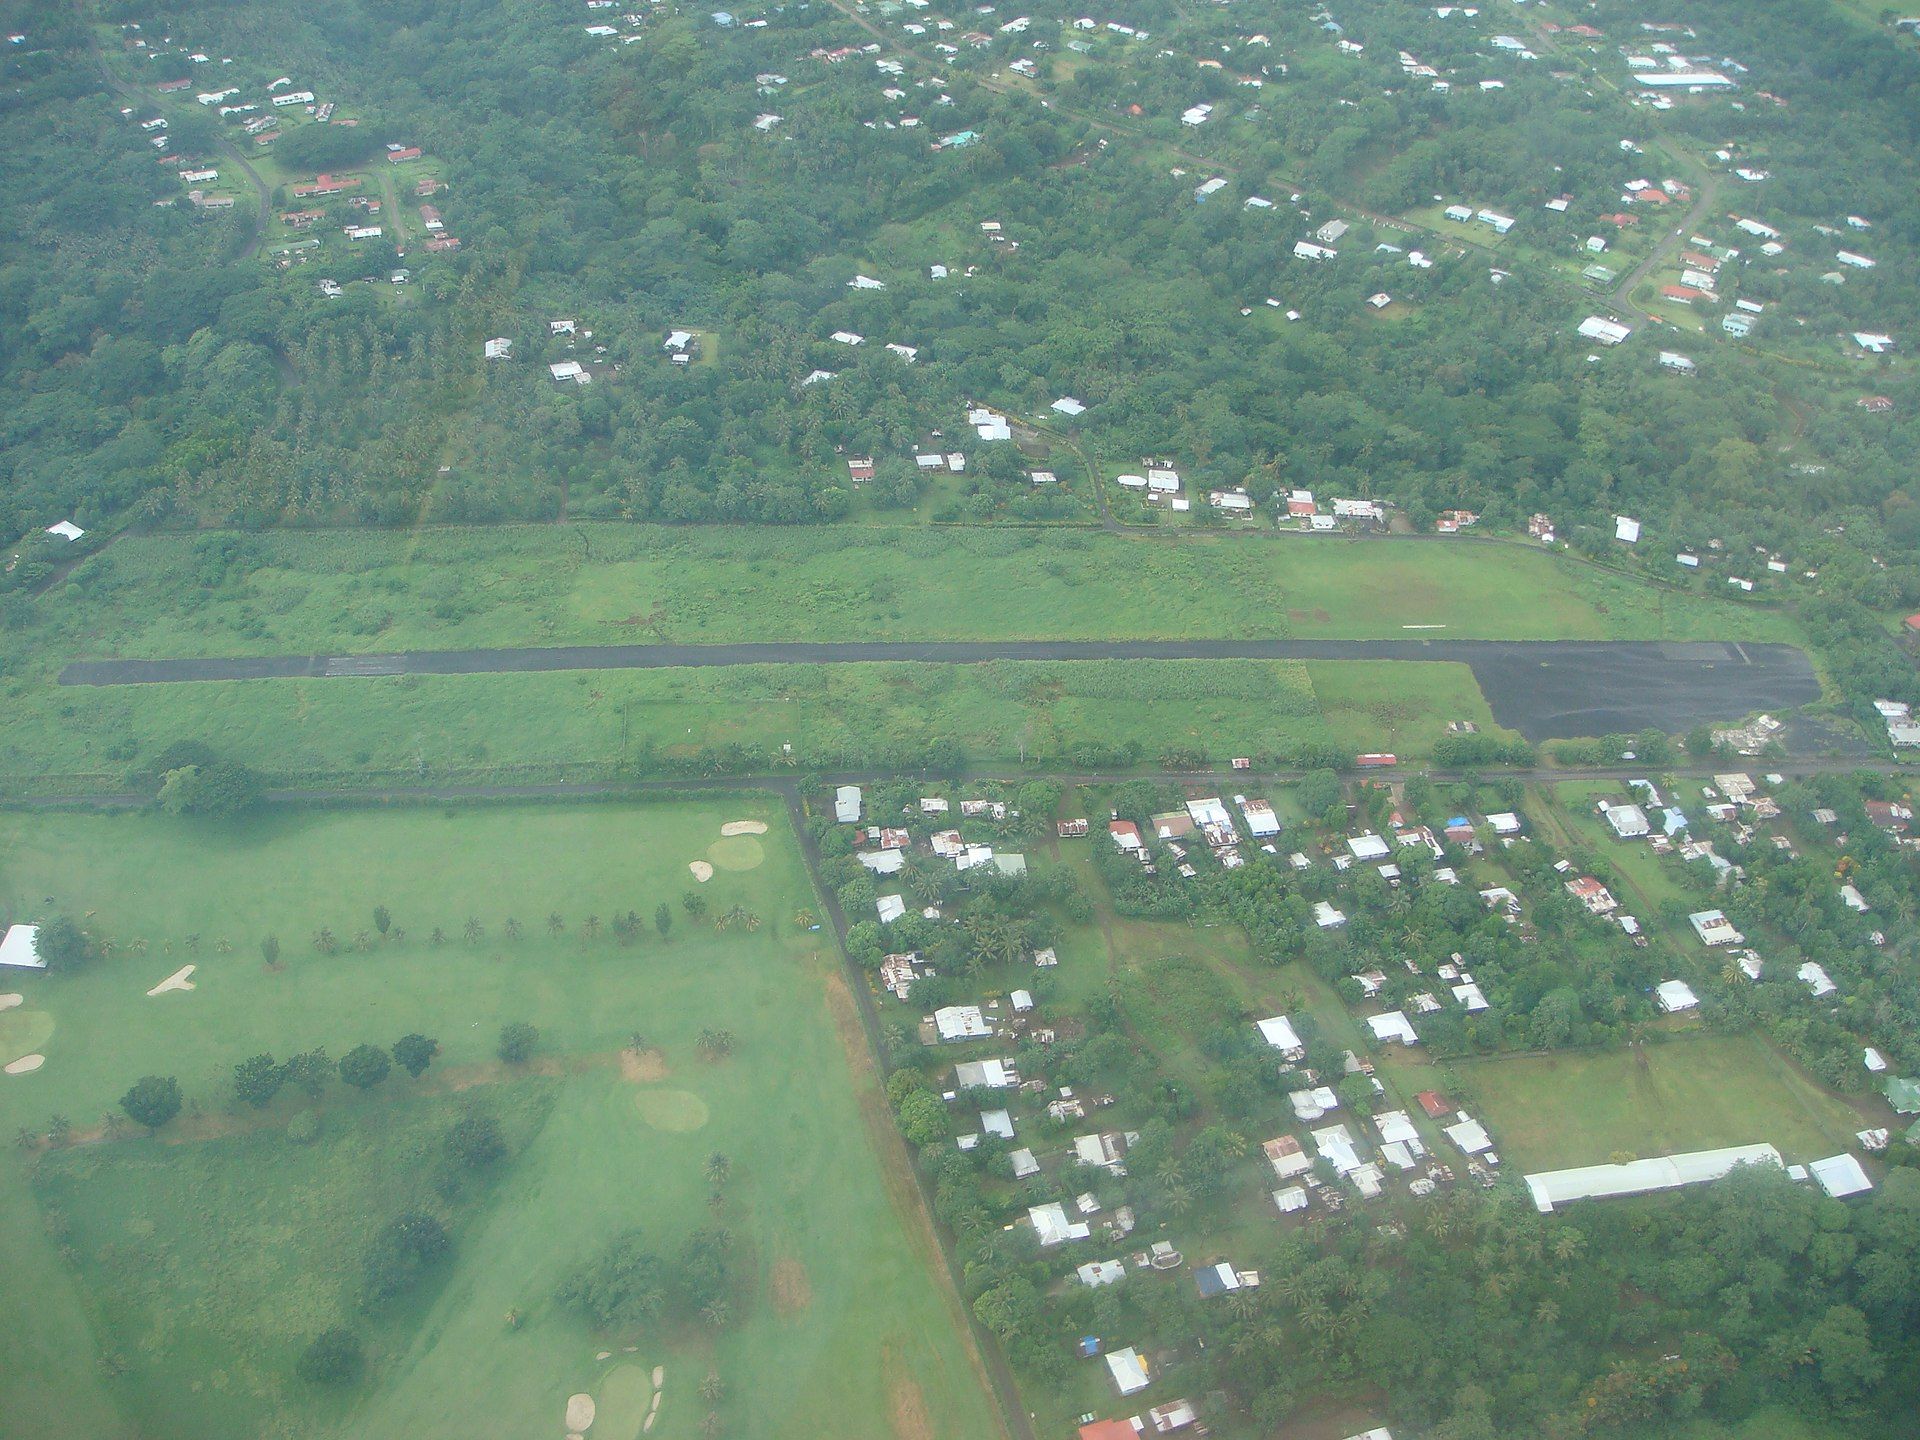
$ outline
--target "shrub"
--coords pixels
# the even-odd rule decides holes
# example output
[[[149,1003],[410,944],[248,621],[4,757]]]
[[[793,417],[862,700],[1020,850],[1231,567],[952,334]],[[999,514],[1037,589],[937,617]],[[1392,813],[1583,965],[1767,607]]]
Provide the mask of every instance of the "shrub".
[[[362,1044],[355,1047],[342,1057],[339,1063],[339,1072],[343,1082],[366,1091],[384,1082],[391,1070],[391,1061],[384,1050],[369,1044]]]
[[[492,1115],[470,1110],[452,1126],[447,1135],[446,1146],[448,1153],[455,1161],[469,1169],[482,1169],[498,1162],[506,1153],[506,1144],[500,1125]]]
[[[537,1043],[538,1033],[536,1027],[524,1022],[518,1022],[502,1027],[498,1044],[498,1054],[503,1061],[512,1064],[524,1063],[530,1057]]]
[[[643,1245],[639,1230],[627,1230],[615,1236],[600,1252],[565,1281],[556,1295],[562,1305],[579,1310],[596,1329],[633,1328],[656,1317],[664,1306],[668,1279],[663,1262]]]
[[[364,1259],[367,1298],[370,1305],[399,1294],[414,1287],[431,1267],[450,1251],[450,1240],[443,1226],[433,1216],[420,1212],[409,1212],[396,1217],[378,1232]]]
[[[364,1352],[358,1337],[342,1327],[332,1327],[315,1337],[302,1353],[295,1367],[298,1377],[310,1384],[336,1386],[354,1383],[364,1374],[365,1364]]]
[[[121,1107],[130,1118],[151,1130],[157,1130],[177,1116],[182,1104],[181,1090],[175,1078],[148,1075],[136,1082],[121,1098]]]

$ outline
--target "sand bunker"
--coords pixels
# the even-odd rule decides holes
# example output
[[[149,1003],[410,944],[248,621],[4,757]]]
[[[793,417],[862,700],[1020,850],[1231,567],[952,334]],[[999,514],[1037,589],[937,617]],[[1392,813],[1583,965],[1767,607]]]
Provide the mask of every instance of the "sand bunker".
[[[737,820],[722,824],[721,833],[724,837],[765,835],[768,831],[768,824],[755,820]]]
[[[651,1383],[655,1390],[659,1390],[663,1384],[665,1370],[663,1364],[654,1368],[651,1375]]]
[[[593,1397],[586,1393],[576,1393],[567,1400],[565,1414],[565,1426],[568,1431],[578,1434],[589,1429],[594,1422],[596,1406]]]
[[[686,1133],[700,1129],[708,1122],[709,1110],[704,1101],[690,1092],[674,1089],[650,1089],[640,1091],[635,1097],[642,1119],[652,1128],[672,1133]]]
[[[189,963],[145,993],[150,997],[172,992],[192,991],[195,987],[190,978],[198,966]]]
[[[46,1010],[21,1010],[17,1009],[0,1013],[0,1065],[40,1052],[55,1029],[53,1017]]]
[[[602,1351],[597,1353],[595,1358],[599,1361],[604,1361],[611,1358],[612,1351]]]
[[[707,850],[708,859],[719,869],[734,871],[751,870],[764,862],[765,852],[759,841],[751,836],[739,835],[716,841]]]
[[[17,1007],[24,1003],[24,996],[19,992],[0,994],[0,1011],[6,1011]]]
[[[5,1073],[9,1075],[20,1075],[34,1072],[43,1066],[46,1058],[43,1054],[33,1053],[18,1058],[4,1067]]]
[[[696,861],[689,863],[689,870],[698,882],[704,883],[710,880],[714,873],[714,867],[705,861]]]

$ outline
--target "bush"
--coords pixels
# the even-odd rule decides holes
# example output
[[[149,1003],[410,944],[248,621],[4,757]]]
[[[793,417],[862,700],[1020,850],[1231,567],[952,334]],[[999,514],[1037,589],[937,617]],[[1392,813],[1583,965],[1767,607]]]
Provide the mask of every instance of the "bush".
[[[432,1216],[419,1212],[408,1212],[395,1218],[378,1232],[364,1260],[367,1300],[372,1305],[413,1288],[430,1268],[450,1252],[450,1240],[442,1224]]]
[[[427,1069],[439,1050],[437,1041],[416,1032],[404,1036],[393,1044],[392,1053],[395,1062],[411,1076],[416,1079]]]
[[[532,1054],[538,1039],[537,1029],[529,1023],[519,1022],[502,1027],[498,1044],[498,1055],[504,1061],[511,1064],[524,1063]]]
[[[130,1118],[151,1130],[157,1130],[173,1119],[181,1109],[182,1101],[180,1088],[175,1078],[148,1075],[136,1082],[121,1098],[121,1107]]]
[[[342,1327],[334,1327],[320,1333],[304,1350],[295,1367],[299,1378],[311,1384],[335,1386],[353,1383],[364,1373],[365,1365],[364,1351],[358,1337]]]
[[[35,939],[35,950],[48,967],[55,970],[75,968],[94,957],[95,948],[91,938],[69,917],[60,914],[40,924]]]
[[[256,1108],[264,1108],[285,1084],[286,1073],[270,1053],[261,1053],[234,1065],[234,1085],[236,1098]]]
[[[580,1311],[596,1329],[607,1330],[635,1327],[656,1318],[665,1304],[668,1277],[663,1262],[643,1245],[639,1230],[627,1230],[614,1237],[595,1258],[589,1261],[563,1283],[556,1297],[562,1305]]]
[[[242,815],[257,806],[262,796],[262,787],[258,777],[247,767],[232,762],[215,760],[202,765],[187,765],[165,772],[157,802],[166,813],[222,819]]]
[[[355,1047],[342,1057],[339,1063],[339,1072],[343,1082],[366,1091],[382,1083],[391,1071],[391,1063],[386,1051],[369,1044],[362,1044]]]
[[[936,1094],[925,1090],[916,1090],[901,1101],[898,1111],[902,1133],[912,1145],[921,1146],[932,1144],[945,1138],[949,1131],[950,1123],[946,1107]]]
[[[469,1169],[483,1169],[496,1163],[506,1155],[505,1139],[498,1121],[490,1115],[471,1110],[459,1119],[448,1132],[446,1146],[448,1153],[456,1162]]]
[[[275,145],[275,158],[289,169],[316,172],[347,169],[369,157],[379,143],[377,133],[369,126],[344,127],[335,124],[304,126],[291,130]]]

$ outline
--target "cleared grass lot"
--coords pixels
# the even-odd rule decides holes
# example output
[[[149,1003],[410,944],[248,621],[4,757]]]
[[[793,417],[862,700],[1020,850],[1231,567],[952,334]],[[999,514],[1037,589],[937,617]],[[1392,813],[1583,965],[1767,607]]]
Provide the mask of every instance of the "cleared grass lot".
[[[1470,1102],[1496,1138],[1507,1166],[1520,1171],[1607,1163],[1618,1153],[1638,1158],[1739,1144],[1772,1143],[1790,1160],[1802,1162],[1858,1146],[1853,1133],[1869,1123],[1840,1098],[1813,1084],[1758,1038],[1701,1035],[1613,1051],[1456,1062],[1455,1068]]]
[[[26,1337],[31,1383],[0,1385],[0,1433],[171,1436],[557,1434],[568,1394],[596,1393],[622,1436],[635,1405],[619,1366],[667,1367],[655,1437],[694,1437],[708,1408],[696,1390],[711,1368],[728,1386],[721,1409],[733,1434],[892,1438],[902,1417],[924,1417],[918,1436],[992,1436],[998,1427],[899,1155],[831,944],[793,918],[812,899],[780,808],[750,796],[725,803],[274,816],[227,832],[144,816],[0,817],[0,903],[9,915],[65,907],[116,940],[119,952],[79,973],[8,981],[53,1022],[44,1070],[0,1083],[0,1121],[12,1133],[65,1113],[84,1136],[139,1074],[176,1074],[192,1105],[158,1141],[143,1136],[0,1157],[0,1232],[16,1282],[0,1288],[0,1323]],[[553,1301],[558,1282],[614,1232],[636,1224],[664,1252],[708,1222],[729,1228],[738,1262],[732,1326],[598,1337]],[[359,1256],[378,1223],[403,1204],[441,1205],[428,1180],[444,1128],[470,1103],[497,1114],[515,1152],[485,1192],[446,1205],[455,1253],[442,1278],[372,1319],[353,1308]],[[397,1075],[365,1096],[335,1084],[317,1104],[285,1093],[261,1113],[229,1106],[231,1064],[251,1054],[390,1041],[415,1028],[439,1039],[443,1052],[420,1083]],[[317,1397],[287,1373],[306,1335],[343,1315],[366,1335],[373,1369],[346,1400]],[[678,905],[726,820],[763,820],[770,833],[726,840],[717,877],[701,888],[714,913],[742,904],[762,923],[721,931]],[[500,1025],[524,1019],[542,1032],[534,1063],[511,1072],[492,1055]],[[375,904],[387,905],[407,937],[353,950]],[[711,1212],[702,1165],[717,1150],[734,1162],[724,1206]],[[733,1031],[733,1058],[704,1062],[694,1042],[709,1027]],[[605,925],[631,908],[648,922],[637,944],[616,943]],[[149,998],[146,989],[191,961],[195,990]],[[320,1138],[301,1146],[285,1127],[309,1107],[320,1114]],[[325,924],[343,941],[339,955],[316,953],[310,936]],[[654,1047],[643,1067],[621,1054],[636,1030]],[[279,967],[263,965],[258,939],[281,937]],[[664,942],[650,924],[661,901],[676,917]],[[469,916],[486,927],[478,943],[462,939]]]

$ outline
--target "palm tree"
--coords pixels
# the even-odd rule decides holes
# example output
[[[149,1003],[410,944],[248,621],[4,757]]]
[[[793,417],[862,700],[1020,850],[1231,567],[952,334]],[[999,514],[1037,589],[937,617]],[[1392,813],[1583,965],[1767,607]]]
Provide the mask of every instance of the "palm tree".
[[[628,1037],[627,1048],[637,1054],[643,1054],[650,1048],[646,1037],[643,1032],[634,1029]]]
[[[547,919],[547,930],[550,935],[556,936],[565,930],[565,921],[558,911],[550,913]]]
[[[1165,1184],[1163,1192],[1163,1202],[1169,1212],[1177,1217],[1185,1215],[1192,1209],[1194,1198],[1190,1190],[1183,1184],[1176,1181]]]
[[[710,1440],[716,1440],[724,1434],[725,1424],[718,1412],[710,1410],[701,1423],[701,1431],[703,1436]]]
[[[724,1383],[716,1372],[709,1372],[699,1387],[699,1395],[710,1404],[716,1404],[724,1397],[725,1391]]]
[[[582,931],[583,938],[589,942],[596,938],[599,932],[601,923],[597,914],[589,914],[583,922]]]
[[[466,941],[470,944],[477,944],[484,937],[484,925],[475,917],[469,917],[466,922],[463,931]]]
[[[713,1152],[707,1159],[703,1168],[704,1175],[709,1184],[717,1189],[728,1180],[731,1170],[731,1160],[725,1153]]]
[[[522,927],[515,917],[509,915],[503,923],[503,932],[506,939],[510,942],[520,940],[522,933]]]
[[[1228,1309],[1236,1318],[1244,1321],[1252,1318],[1259,1311],[1260,1301],[1258,1290],[1244,1286],[1229,1293],[1228,1300]]]
[[[701,1311],[701,1318],[715,1329],[725,1328],[730,1319],[730,1306],[726,1300],[717,1298],[709,1302]]]

